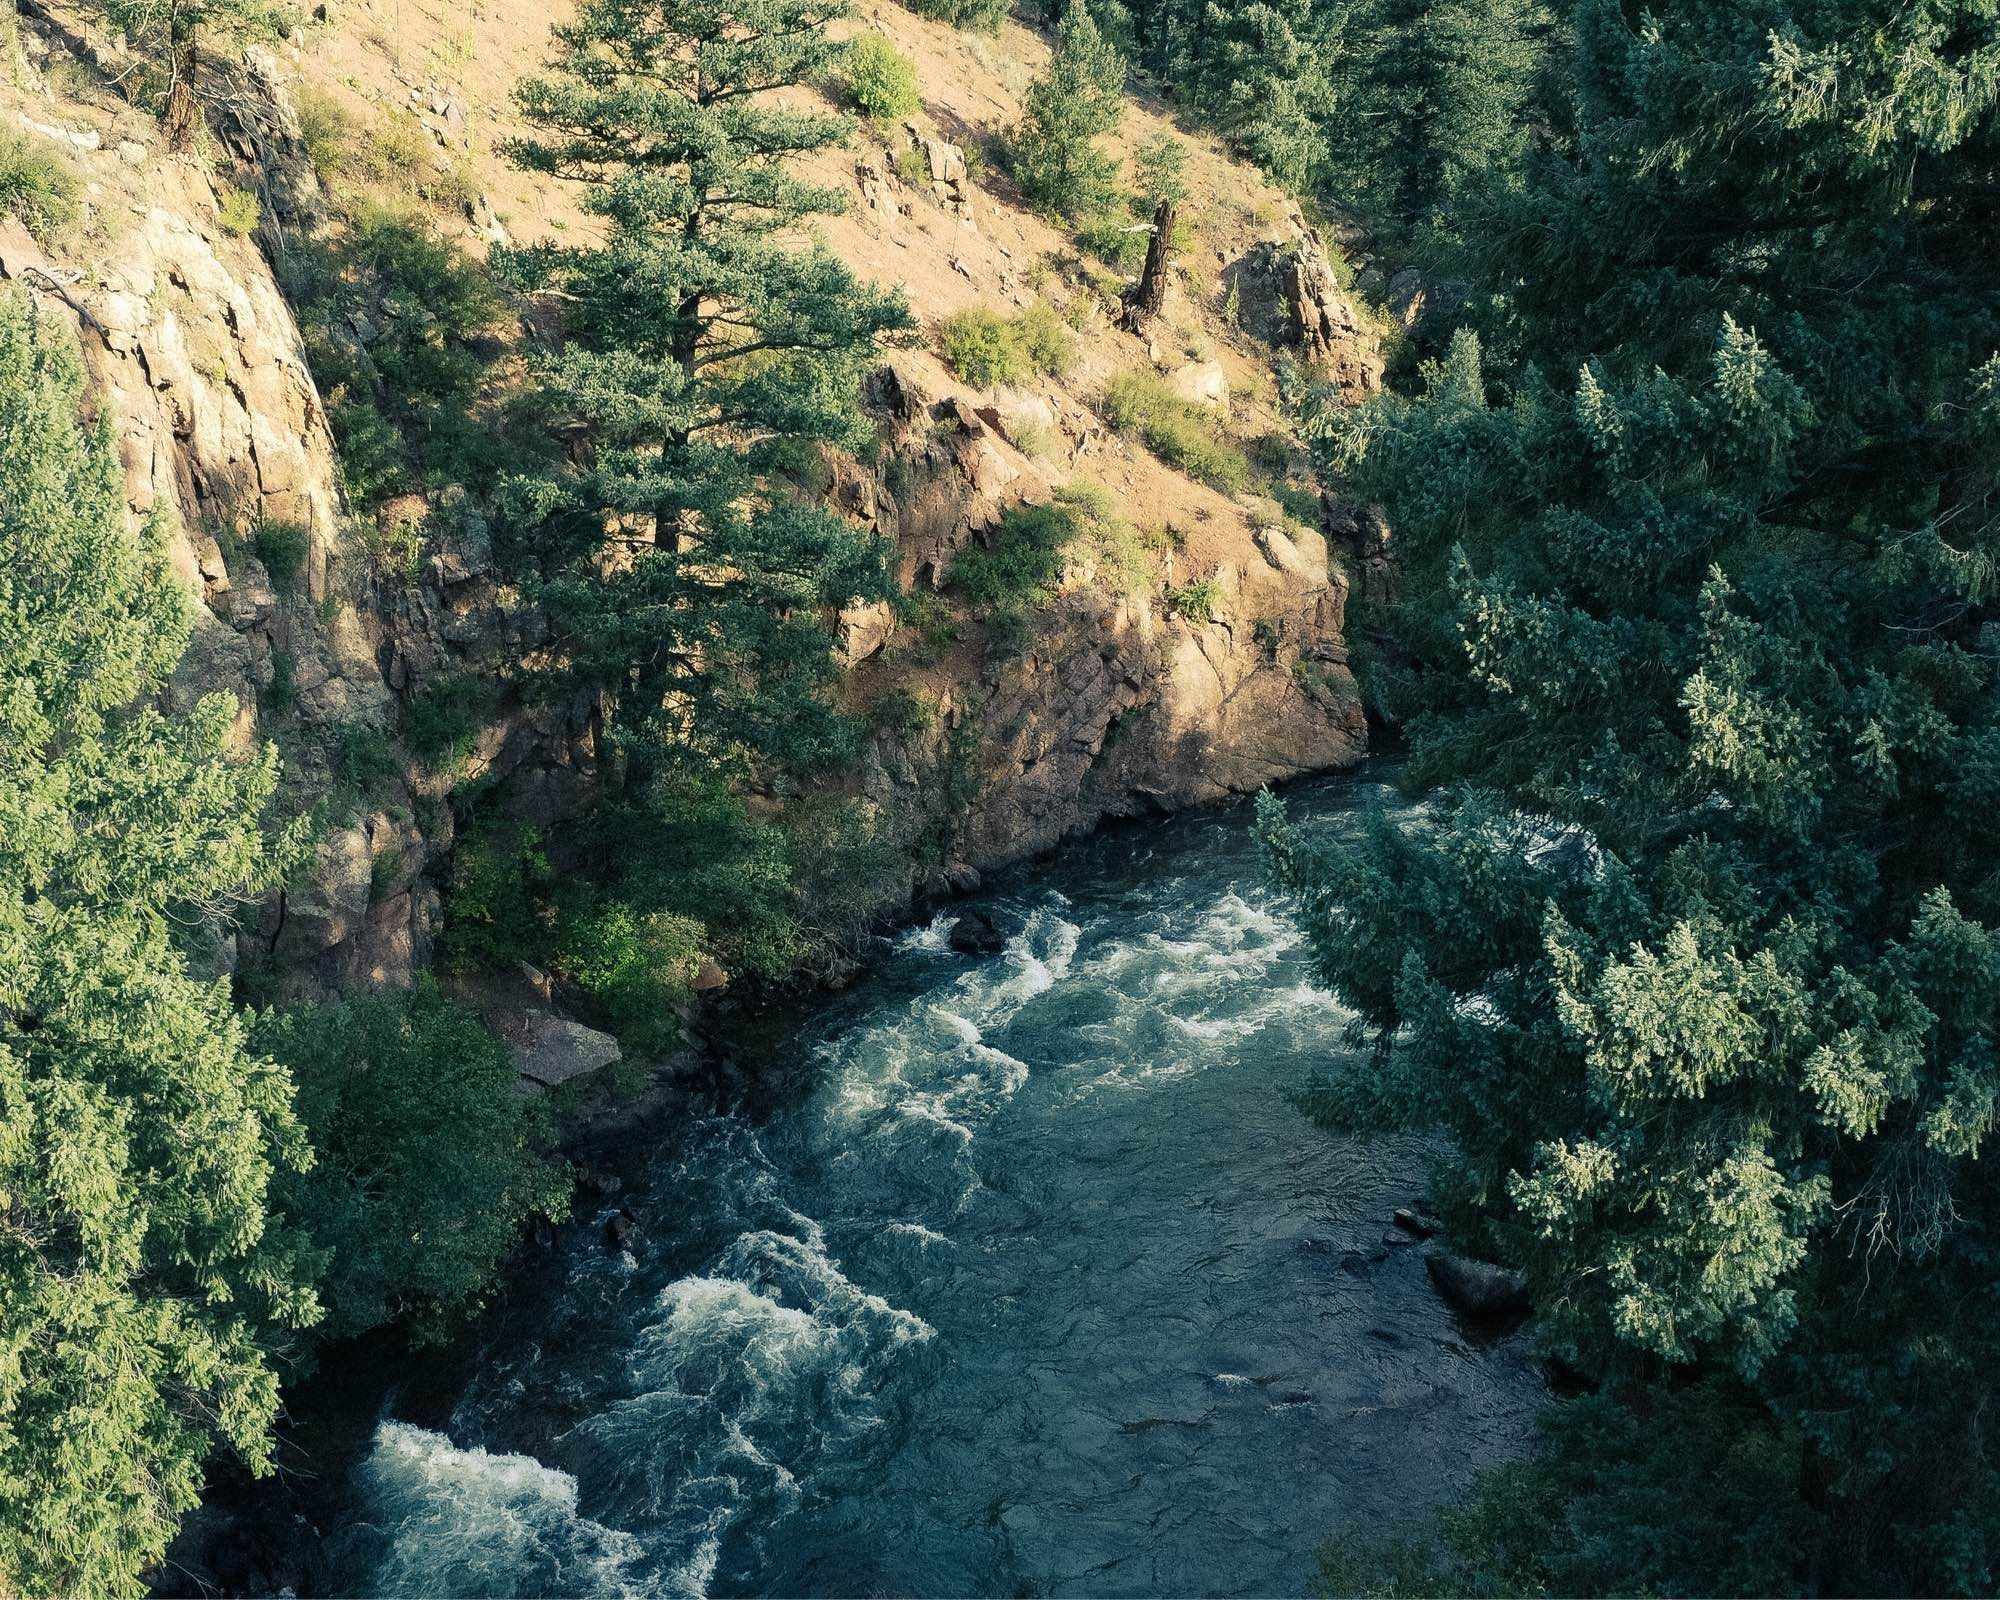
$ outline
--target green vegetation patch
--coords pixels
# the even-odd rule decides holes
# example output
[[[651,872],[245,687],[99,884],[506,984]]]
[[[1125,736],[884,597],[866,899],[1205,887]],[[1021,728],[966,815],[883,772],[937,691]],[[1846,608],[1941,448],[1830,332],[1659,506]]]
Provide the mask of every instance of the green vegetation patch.
[[[961,379],[984,389],[1019,382],[1036,372],[1059,378],[1068,372],[1076,360],[1075,334],[1052,308],[1038,301],[1018,316],[1008,320],[980,306],[953,313],[940,324],[940,353]]]
[[[48,142],[16,132],[0,132],[0,212],[16,216],[34,237],[45,242],[54,239],[75,223],[79,215],[80,184],[66,157]]]
[[[919,85],[914,62],[881,35],[870,32],[858,36],[849,47],[843,67],[843,84],[846,98],[860,113],[882,123],[892,123],[912,116],[920,107]]]
[[[1114,378],[1103,395],[1099,408],[1113,426],[1138,436],[1163,460],[1222,491],[1234,494],[1245,488],[1251,478],[1248,460],[1239,448],[1218,437],[1213,416],[1205,407],[1174,394],[1165,382],[1149,372],[1134,370]]]

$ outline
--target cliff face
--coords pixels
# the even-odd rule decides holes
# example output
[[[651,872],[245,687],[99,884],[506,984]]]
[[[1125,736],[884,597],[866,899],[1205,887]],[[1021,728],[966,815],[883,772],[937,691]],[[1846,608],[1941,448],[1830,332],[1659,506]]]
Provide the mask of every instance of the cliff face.
[[[878,612],[849,620],[848,653],[864,686],[929,692],[937,712],[928,728],[879,735],[861,788],[904,838],[931,837],[935,859],[915,861],[916,877],[951,884],[1045,851],[1109,818],[1178,809],[1360,759],[1367,736],[1341,633],[1347,585],[1320,534],[1271,522],[1238,525],[1167,553],[1152,581],[1131,584],[1075,564],[1018,649],[983,640],[930,668],[898,654],[899,635]],[[929,585],[959,550],[990,536],[1007,504],[1048,499],[1053,489],[1042,466],[1013,447],[997,407],[974,411],[957,398],[928,402],[912,379],[892,367],[875,386],[892,464],[880,478],[843,483],[835,497],[895,541],[909,585]],[[1177,580],[1203,583],[1205,606],[1184,616],[1162,602]],[[1182,480],[1190,515],[1204,492]],[[1211,520],[1236,507],[1215,496]],[[900,501],[881,478],[905,485]]]
[[[44,244],[0,217],[0,271],[75,319],[91,372],[116,417],[132,506],[174,514],[173,562],[201,603],[200,626],[179,680],[185,694],[233,693],[243,741],[276,737],[286,757],[288,804],[322,808],[328,827],[312,870],[252,915],[212,964],[263,967],[293,993],[407,983],[429,960],[453,836],[452,785],[476,778],[513,811],[556,826],[588,808],[595,784],[595,724],[589,704],[523,704],[502,687],[484,698],[479,727],[448,764],[413,753],[410,710],[453,682],[499,676],[543,642],[540,620],[496,571],[476,513],[427,503],[407,509],[420,543],[384,547],[395,507],[361,520],[345,502],[330,425],[291,308],[271,266],[292,236],[322,227],[319,191],[290,102],[292,85],[360,59],[352,35],[245,56],[206,165],[166,154],[154,121],[117,97],[81,22],[48,11],[29,19],[26,79],[0,94],[0,119],[61,151],[85,185],[81,236]],[[871,391],[883,438],[876,469],[836,463],[833,503],[894,541],[906,585],[919,593],[943,586],[956,552],[989,536],[1005,506],[1077,481],[1093,485],[1127,516],[1173,533],[1150,583],[1135,587],[1074,566],[1017,650],[993,648],[975,616],[943,661],[918,656],[885,607],[840,619],[857,709],[893,690],[921,693],[936,709],[927,726],[881,732],[853,784],[910,850],[912,887],[937,887],[1037,852],[1108,817],[1183,806],[1358,758],[1365,735],[1340,633],[1348,585],[1320,533],[1284,519],[1268,501],[1217,493],[1115,434],[1093,409],[1096,390],[1115,371],[1147,366],[1250,438],[1279,425],[1262,393],[1277,346],[1320,358],[1359,395],[1379,377],[1379,360],[1298,216],[1211,150],[1194,169],[1218,206],[1229,183],[1245,187],[1187,254],[1160,323],[1133,335],[1104,314],[1079,321],[1082,362],[1065,380],[976,394],[925,351],[899,352]],[[903,281],[925,320],[965,304],[1025,305],[1065,240],[970,182],[960,146],[920,128],[903,139],[925,159],[913,182],[891,149],[842,158],[857,204],[829,235],[862,271]],[[966,126],[976,100],[1004,123],[1014,91],[948,31],[890,9],[876,15],[923,64],[933,126]],[[422,93],[437,140],[487,150],[506,129],[472,87]],[[507,67],[542,41],[547,17],[505,7],[493,59]],[[492,198],[479,194],[463,227],[468,250],[502,230]],[[224,224],[222,204],[238,186],[260,197],[254,230]],[[400,62],[381,84],[342,72],[387,105],[410,75]],[[1168,598],[1198,584],[1205,602],[1177,613]],[[1032,58],[1040,43],[1011,26],[1007,45]],[[66,63],[61,94],[38,69]],[[1286,313],[1253,325],[1271,295]],[[1233,246],[1248,218],[1265,237]]]

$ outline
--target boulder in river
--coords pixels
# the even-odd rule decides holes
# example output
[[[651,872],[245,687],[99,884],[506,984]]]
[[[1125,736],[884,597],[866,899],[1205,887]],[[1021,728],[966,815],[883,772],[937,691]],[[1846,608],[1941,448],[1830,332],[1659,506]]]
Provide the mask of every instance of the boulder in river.
[[[1529,1307],[1526,1279],[1520,1272],[1446,1252],[1437,1252],[1427,1257],[1426,1266],[1433,1283],[1441,1295],[1460,1313],[1475,1316],[1500,1316],[1526,1311]]]
[[[1442,1230],[1442,1224],[1421,1208],[1406,1206],[1397,1208],[1392,1219],[1397,1226],[1414,1235],[1429,1238]]]
[[[961,914],[949,934],[948,943],[953,950],[966,955],[983,956],[997,954],[1005,948],[1006,938],[989,916],[980,911],[969,911]]]

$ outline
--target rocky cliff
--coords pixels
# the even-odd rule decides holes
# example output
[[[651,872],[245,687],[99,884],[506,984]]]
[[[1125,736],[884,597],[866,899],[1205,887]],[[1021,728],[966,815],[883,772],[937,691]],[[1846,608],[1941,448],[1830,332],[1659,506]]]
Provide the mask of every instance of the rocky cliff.
[[[60,152],[84,185],[80,232],[40,243],[14,218],[0,218],[0,271],[73,319],[120,438],[133,507],[171,513],[174,563],[201,601],[200,629],[180,678],[188,695],[222,688],[238,698],[242,739],[277,738],[287,758],[289,804],[320,807],[327,829],[313,868],[251,917],[213,963],[262,968],[293,993],[407,982],[429,959],[454,832],[452,786],[475,779],[510,809],[554,825],[589,806],[595,778],[595,724],[589,704],[527,706],[501,688],[481,702],[481,724],[447,767],[413,749],[410,708],[469,675],[497,681],[540,642],[540,621],[495,568],[475,510],[427,503],[359,518],[345,498],[327,411],[273,259],[326,223],[292,95],[315,80],[398,116],[416,102],[429,135],[470,171],[504,182],[490,152],[505,134],[504,81],[541,49],[546,15],[503,6],[453,83],[411,35],[379,50],[366,5],[286,47],[244,56],[203,160],[168,155],[153,120],[118,94],[119,54],[92,36],[87,15],[50,8],[27,16],[19,81],[0,95],[0,119]],[[1266,496],[1216,492],[1106,426],[1093,397],[1113,372],[1149,368],[1246,439],[1283,436],[1268,374],[1281,351],[1315,362],[1357,398],[1380,380],[1374,336],[1338,286],[1324,248],[1293,210],[1211,145],[1200,148],[1193,210],[1209,219],[1182,254],[1164,316],[1135,334],[1117,323],[1114,294],[1049,227],[971,181],[964,150],[977,126],[1005,126],[1041,42],[1010,24],[1004,73],[950,31],[884,7],[871,20],[918,56],[927,93],[924,121],[842,158],[855,204],[830,237],[865,272],[904,283],[926,322],[964,304],[1026,305],[1054,272],[1105,309],[1078,320],[1084,359],[1066,379],[980,394],[923,349],[898,353],[871,392],[883,442],[873,467],[835,463],[834,503],[894,541],[906,585],[919,594],[942,587],[955,552],[989,536],[1005,506],[1086,482],[1164,538],[1157,570],[1138,587],[1074,566],[1017,649],[992,649],[975,616],[943,660],[916,655],[886,607],[840,619],[854,704],[919,693],[935,711],[923,725],[882,730],[851,785],[911,848],[913,887],[961,883],[1117,815],[1179,807],[1358,758],[1365,735],[1340,633],[1348,582],[1320,530],[1286,518]],[[525,209],[548,218],[562,202],[515,190],[462,196],[454,228],[475,253]],[[227,210],[238,191],[259,197],[252,225]],[[1198,586],[1203,603],[1176,610],[1171,595]]]

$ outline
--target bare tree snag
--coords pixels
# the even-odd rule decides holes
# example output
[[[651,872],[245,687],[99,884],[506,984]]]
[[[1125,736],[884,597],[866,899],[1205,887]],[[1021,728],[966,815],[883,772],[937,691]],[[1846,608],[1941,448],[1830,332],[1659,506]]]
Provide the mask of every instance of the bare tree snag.
[[[1157,206],[1152,225],[1152,233],[1140,279],[1128,296],[1123,320],[1128,327],[1136,327],[1145,319],[1159,315],[1163,308],[1171,255],[1176,206],[1173,200],[1162,200]]]

